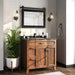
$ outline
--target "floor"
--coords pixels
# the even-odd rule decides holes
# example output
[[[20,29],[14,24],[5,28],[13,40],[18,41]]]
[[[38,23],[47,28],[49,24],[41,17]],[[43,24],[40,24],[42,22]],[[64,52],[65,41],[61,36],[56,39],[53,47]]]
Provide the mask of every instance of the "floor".
[[[75,68],[74,67],[72,68],[66,68],[58,66],[56,71],[60,71],[66,74],[67,75],[75,75]],[[54,70],[47,68],[45,69],[41,69],[35,70],[31,70],[28,75],[33,75],[40,74],[44,73],[55,72]],[[16,70],[13,72],[9,71],[11,70],[7,70],[2,74],[0,74],[1,75],[26,75],[26,72],[23,70],[21,71],[17,70],[16,72]]]

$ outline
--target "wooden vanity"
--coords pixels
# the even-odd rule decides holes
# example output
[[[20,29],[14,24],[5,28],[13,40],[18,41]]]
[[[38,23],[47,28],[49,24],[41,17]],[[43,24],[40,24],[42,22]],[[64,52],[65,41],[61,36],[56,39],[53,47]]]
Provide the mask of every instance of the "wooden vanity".
[[[22,55],[21,53],[22,59],[22,68],[23,66],[26,70],[27,74],[28,74],[30,69],[35,69],[42,68],[53,67],[55,71],[56,69],[56,40],[47,39],[39,40],[28,40],[22,39],[21,43],[21,47],[22,53],[21,51]]]

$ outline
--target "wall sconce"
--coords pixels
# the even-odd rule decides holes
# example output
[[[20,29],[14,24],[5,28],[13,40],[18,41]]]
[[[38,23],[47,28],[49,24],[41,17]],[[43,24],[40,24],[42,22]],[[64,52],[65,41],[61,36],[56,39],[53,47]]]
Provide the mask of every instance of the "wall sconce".
[[[17,10],[16,12],[16,15],[14,16],[14,20],[16,20],[17,22],[19,14]]]
[[[49,17],[48,18],[49,23],[53,18],[54,20],[54,16],[53,13],[50,13]]]

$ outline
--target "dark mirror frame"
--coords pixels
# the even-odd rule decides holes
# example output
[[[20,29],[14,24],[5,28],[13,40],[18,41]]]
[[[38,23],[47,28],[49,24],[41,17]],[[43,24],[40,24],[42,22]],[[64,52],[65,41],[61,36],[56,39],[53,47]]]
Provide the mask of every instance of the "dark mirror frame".
[[[22,28],[45,28],[45,20],[46,14],[45,16],[46,9],[44,8],[35,8],[25,7],[21,7],[22,9]],[[26,25],[28,26],[24,25],[24,13],[25,11],[30,12],[43,12],[43,25],[40,26],[36,25],[38,26],[31,25],[33,26]]]

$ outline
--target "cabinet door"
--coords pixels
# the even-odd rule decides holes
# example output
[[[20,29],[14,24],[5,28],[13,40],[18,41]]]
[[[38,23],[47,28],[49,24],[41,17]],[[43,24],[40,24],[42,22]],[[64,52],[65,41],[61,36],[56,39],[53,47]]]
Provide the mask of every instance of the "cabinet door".
[[[47,55],[47,66],[56,66],[56,41],[54,40],[50,40],[52,41],[48,41],[48,48],[46,49]]]
[[[47,60],[46,62],[47,58],[46,48],[47,46],[47,41],[45,40],[37,40],[36,43],[36,68],[43,68],[47,66]]]
[[[47,58],[47,55],[46,48],[37,48],[36,51],[36,68],[43,68],[47,66],[47,60],[46,62]]]
[[[55,64],[55,49],[48,49],[47,52],[47,66],[54,66]]]
[[[35,49],[35,43],[31,42],[33,43],[28,43],[27,51],[28,50],[27,52],[29,53],[27,54],[28,56],[27,60],[28,59],[27,65],[28,63],[28,68],[31,69],[35,69],[35,63],[36,65],[35,61],[36,62]]]

